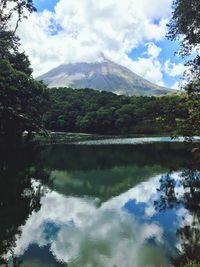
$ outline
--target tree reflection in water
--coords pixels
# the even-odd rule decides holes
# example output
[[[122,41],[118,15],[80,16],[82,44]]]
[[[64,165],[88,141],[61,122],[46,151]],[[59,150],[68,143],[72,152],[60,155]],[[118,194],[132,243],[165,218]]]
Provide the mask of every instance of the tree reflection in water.
[[[160,181],[159,196],[160,196],[158,201],[155,201],[155,206],[159,211],[163,211],[167,209],[177,208],[184,207],[187,211],[187,215],[183,216],[182,219],[181,226],[177,230],[177,236],[179,244],[179,254],[177,258],[172,259],[172,264],[178,267],[183,265],[189,262],[200,262],[200,197],[200,171],[196,169],[190,169],[182,171],[180,179],[175,180],[170,174],[162,177]]]
[[[50,186],[49,174],[42,168],[42,161],[38,159],[38,155],[41,155],[40,148],[32,145],[30,146],[21,146],[16,148],[5,146],[7,147],[0,147],[1,154],[0,157],[0,230],[0,266],[12,266],[16,267],[21,266],[22,263],[14,256],[13,250],[16,244],[16,236],[21,234],[20,226],[24,225],[28,217],[32,212],[40,209],[40,199],[45,193],[45,185]],[[36,186],[33,186],[33,181],[35,181]],[[9,260],[7,259],[7,255],[10,255]]]

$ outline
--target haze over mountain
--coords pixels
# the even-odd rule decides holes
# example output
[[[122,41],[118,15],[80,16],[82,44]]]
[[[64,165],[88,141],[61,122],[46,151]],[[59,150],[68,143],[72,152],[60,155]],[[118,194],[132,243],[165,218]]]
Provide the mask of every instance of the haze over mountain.
[[[174,93],[174,90],[165,88],[152,83],[141,77],[130,70],[109,60],[104,58],[101,62],[91,63],[84,63],[64,64],[57,67],[51,70],[45,74],[38,77],[37,79],[42,81],[50,87],[71,87],[76,89],[83,88],[90,88],[102,91],[107,91],[119,94],[143,96],[150,96],[166,94]]]

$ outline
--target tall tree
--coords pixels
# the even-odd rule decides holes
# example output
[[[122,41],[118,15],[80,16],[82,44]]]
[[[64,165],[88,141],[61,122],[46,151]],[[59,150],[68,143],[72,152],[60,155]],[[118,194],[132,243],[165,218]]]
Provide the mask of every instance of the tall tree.
[[[14,68],[11,65],[7,60],[0,60],[0,136],[4,141],[6,140],[20,139],[24,131],[28,131],[30,133],[39,130],[42,126],[42,114],[46,111],[47,101],[46,89],[40,82],[36,81],[30,76],[25,73]]]
[[[35,81],[32,77],[32,71],[29,60],[25,53],[20,51],[20,40],[16,33],[18,25],[22,18],[26,18],[27,14],[36,10],[33,5],[32,0],[0,0],[0,141],[11,140],[15,142],[21,138],[25,129],[29,134],[32,132],[42,128],[42,123],[43,113],[45,112],[47,104],[47,92],[45,87],[42,83]],[[13,21],[15,21],[14,29],[9,25],[13,25]]]
[[[188,66],[188,71],[184,73],[184,78],[188,81],[184,89],[188,92],[188,96],[186,104],[188,109],[188,116],[185,121],[181,126],[181,131],[184,131],[186,136],[190,136],[196,133],[200,133],[200,89],[200,0],[174,0],[173,5],[173,11],[171,20],[168,25],[169,31],[167,36],[171,40],[179,40],[180,44],[180,50],[177,52],[186,60],[184,65]]]
[[[168,25],[169,31],[167,36],[171,40],[180,40],[180,49],[178,53],[185,58],[185,57],[190,56],[190,59],[186,61],[186,65],[190,66],[191,72],[187,76],[189,83],[187,87],[188,91],[196,90],[200,90],[199,86],[200,74],[200,0],[174,0],[173,5],[173,10],[172,17]]]

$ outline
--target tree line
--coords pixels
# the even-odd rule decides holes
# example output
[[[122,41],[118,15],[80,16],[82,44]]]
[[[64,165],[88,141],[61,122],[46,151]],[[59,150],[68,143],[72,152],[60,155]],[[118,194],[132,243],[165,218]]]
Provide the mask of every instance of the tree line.
[[[113,93],[104,91],[100,92],[92,89],[80,89],[78,90],[70,88],[52,88],[48,90],[49,98],[49,108],[44,117],[44,124],[46,129],[54,131],[80,132],[100,134],[132,134],[136,133],[147,134],[151,134],[172,133],[180,122],[184,120],[188,113],[187,107],[185,106],[186,96],[176,94],[157,97],[142,97],[118,95]]]

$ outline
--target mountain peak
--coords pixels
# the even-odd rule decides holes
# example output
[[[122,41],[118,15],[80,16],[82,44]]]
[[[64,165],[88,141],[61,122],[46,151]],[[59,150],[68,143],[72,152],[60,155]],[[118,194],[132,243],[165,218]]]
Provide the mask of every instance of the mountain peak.
[[[117,94],[132,95],[138,95],[149,96],[165,94],[172,93],[172,89],[161,87],[148,81],[134,73],[130,70],[122,66],[115,63],[109,59],[102,53],[101,53],[98,61],[94,63],[89,63],[83,62],[71,64],[67,64],[61,65],[54,69],[39,77],[38,76],[38,80],[41,80],[50,87],[71,87],[76,89],[83,88],[90,88],[102,91],[102,90],[112,92]]]
[[[99,61],[102,62],[110,62],[114,63],[110,58],[109,60],[109,56],[108,58],[103,52],[100,52]]]

